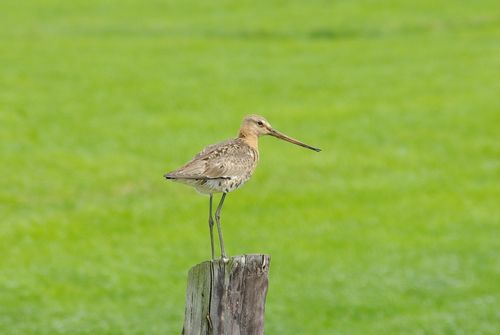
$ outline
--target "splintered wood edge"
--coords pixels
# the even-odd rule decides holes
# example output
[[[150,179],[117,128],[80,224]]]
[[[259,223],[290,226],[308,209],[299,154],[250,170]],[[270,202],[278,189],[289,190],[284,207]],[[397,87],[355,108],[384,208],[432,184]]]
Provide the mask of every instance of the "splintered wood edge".
[[[230,265],[230,269],[234,264],[245,264],[253,260],[258,257],[262,260],[262,270],[266,270],[266,273],[269,268],[269,264],[271,259],[271,256],[267,254],[245,254],[241,255],[232,256],[225,261],[219,258],[214,260],[209,260],[199,263],[192,267],[189,271],[189,276],[193,270],[198,267],[203,266],[207,264],[209,265],[213,263],[219,263],[223,262]]]

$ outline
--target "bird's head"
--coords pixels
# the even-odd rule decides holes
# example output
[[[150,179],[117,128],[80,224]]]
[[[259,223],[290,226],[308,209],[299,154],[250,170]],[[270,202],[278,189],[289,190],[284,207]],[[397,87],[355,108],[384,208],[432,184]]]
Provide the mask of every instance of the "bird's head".
[[[298,145],[318,152],[322,150],[308,145],[302,142],[288,136],[274,129],[268,121],[264,117],[257,115],[247,115],[243,120],[240,130],[240,137],[254,136],[259,137],[265,135],[270,135],[297,145]]]
[[[240,129],[240,133],[242,132],[245,134],[257,136],[269,135],[273,128],[270,124],[264,117],[257,115],[249,115],[244,118]]]

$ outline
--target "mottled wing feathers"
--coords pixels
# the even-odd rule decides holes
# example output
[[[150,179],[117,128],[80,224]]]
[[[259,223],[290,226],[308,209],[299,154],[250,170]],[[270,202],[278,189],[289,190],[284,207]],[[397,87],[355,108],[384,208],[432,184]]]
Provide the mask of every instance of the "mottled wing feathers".
[[[170,179],[197,179],[201,180],[222,179],[230,179],[236,176],[240,176],[252,172],[255,166],[257,158],[257,153],[245,143],[239,139],[233,139],[209,146],[199,153],[189,162],[180,168],[167,174],[166,177]]]
[[[210,145],[204,148],[202,151],[195,155],[192,161],[197,159],[201,157],[201,158],[206,157],[206,156],[211,154],[213,151],[230,144],[232,142],[236,140],[234,139],[230,139],[214,144]],[[189,164],[191,162],[190,160]]]
[[[213,151],[206,160],[206,169],[204,175],[211,177],[236,177],[250,173],[254,169],[256,161],[256,156],[252,149],[242,141],[235,141],[221,147]]]

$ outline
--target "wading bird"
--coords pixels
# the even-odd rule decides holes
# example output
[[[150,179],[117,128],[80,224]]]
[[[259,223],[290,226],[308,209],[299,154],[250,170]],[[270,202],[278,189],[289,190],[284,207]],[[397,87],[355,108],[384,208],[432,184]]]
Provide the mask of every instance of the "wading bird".
[[[212,259],[214,259],[214,245],[212,209],[213,193],[223,193],[216,210],[215,215],[222,258],[226,259],[220,219],[220,214],[226,195],[242,186],[250,178],[256,167],[259,158],[258,143],[258,137],[265,135],[270,135],[297,145],[319,152],[320,149],[310,146],[286,135],[274,129],[264,117],[256,115],[249,115],[244,118],[240,128],[238,137],[206,147],[190,161],[178,169],[163,175],[168,179],[195,187],[198,192],[209,195],[209,224]]]

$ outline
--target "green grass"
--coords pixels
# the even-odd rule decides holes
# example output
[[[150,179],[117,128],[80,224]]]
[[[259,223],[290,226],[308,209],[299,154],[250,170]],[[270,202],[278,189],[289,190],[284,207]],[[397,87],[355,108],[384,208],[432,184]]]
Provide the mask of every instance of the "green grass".
[[[0,334],[175,334],[181,330],[187,270],[210,255],[206,217],[208,200],[187,187],[162,180],[162,173],[177,168],[204,146],[236,135],[242,116],[252,113],[263,114],[278,129],[324,150],[319,154],[266,137],[261,140],[261,162],[250,183],[227,198],[222,216],[227,251],[232,255],[259,252],[272,254],[266,321],[266,334],[498,334],[500,330],[500,211],[500,97],[500,7],[497,1],[221,1],[32,1],[1,1],[0,7]]]

